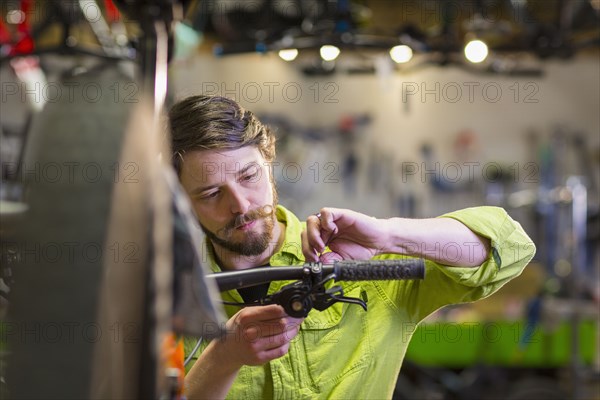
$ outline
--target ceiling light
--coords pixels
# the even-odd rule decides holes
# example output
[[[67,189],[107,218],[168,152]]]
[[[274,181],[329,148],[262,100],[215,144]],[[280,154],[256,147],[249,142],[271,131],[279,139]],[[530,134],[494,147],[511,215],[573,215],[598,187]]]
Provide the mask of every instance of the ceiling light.
[[[393,47],[390,51],[390,55],[393,61],[397,63],[405,63],[411,60],[413,55],[413,51],[409,46],[403,45],[399,45]]]
[[[326,61],[332,61],[336,59],[340,53],[340,49],[335,46],[329,45],[325,45],[320,48],[320,54],[322,59]]]
[[[7,13],[6,19],[9,24],[20,24],[24,22],[26,17],[24,12],[20,10],[12,10]]]
[[[279,57],[286,61],[293,61],[298,55],[298,50],[296,49],[283,49],[278,52]]]
[[[487,58],[488,54],[488,47],[483,41],[479,40],[472,40],[466,45],[464,50],[465,56],[470,62],[475,63],[479,63],[483,61]]]

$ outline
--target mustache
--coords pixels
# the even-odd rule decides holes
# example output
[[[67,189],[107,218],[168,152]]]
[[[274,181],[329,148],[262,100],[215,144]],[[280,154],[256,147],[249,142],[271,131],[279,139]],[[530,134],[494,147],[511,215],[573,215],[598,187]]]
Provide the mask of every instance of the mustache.
[[[244,214],[239,215],[234,218],[223,227],[220,231],[227,237],[234,230],[252,221],[270,217],[274,215],[275,211],[274,207],[269,205],[264,206],[256,209],[251,210]]]

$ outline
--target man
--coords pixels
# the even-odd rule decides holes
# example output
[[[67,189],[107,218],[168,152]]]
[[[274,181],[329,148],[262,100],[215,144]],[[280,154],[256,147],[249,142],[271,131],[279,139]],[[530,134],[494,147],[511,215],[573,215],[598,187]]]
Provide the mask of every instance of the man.
[[[170,111],[174,166],[207,237],[211,267],[214,272],[265,266],[295,265],[316,260],[421,257],[426,259],[426,278],[421,281],[375,281],[342,283],[345,295],[367,299],[368,311],[354,305],[338,303],[322,312],[314,310],[303,320],[288,317],[279,305],[240,308],[225,306],[229,317],[226,337],[204,344],[196,354],[198,358],[186,376],[186,392],[189,398],[390,398],[412,333],[419,322],[433,311],[447,304],[472,301],[488,296],[520,273],[534,255],[535,247],[519,225],[500,208],[484,207],[456,211],[439,218],[416,220],[397,218],[381,220],[348,210],[325,208],[302,224],[290,211],[279,205],[269,165],[275,158],[275,140],[272,132],[251,113],[233,101],[222,97],[194,96],[177,103]],[[273,282],[269,285],[222,293],[224,301],[249,302],[279,290],[286,282]]]

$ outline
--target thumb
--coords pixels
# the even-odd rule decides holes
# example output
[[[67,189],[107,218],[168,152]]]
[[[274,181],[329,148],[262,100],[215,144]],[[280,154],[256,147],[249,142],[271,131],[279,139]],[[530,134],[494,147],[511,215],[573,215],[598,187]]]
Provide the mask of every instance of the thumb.
[[[336,261],[340,261],[343,260],[343,257],[337,253],[333,252],[327,252],[329,253],[325,253],[320,257],[319,261],[324,264],[332,264]]]

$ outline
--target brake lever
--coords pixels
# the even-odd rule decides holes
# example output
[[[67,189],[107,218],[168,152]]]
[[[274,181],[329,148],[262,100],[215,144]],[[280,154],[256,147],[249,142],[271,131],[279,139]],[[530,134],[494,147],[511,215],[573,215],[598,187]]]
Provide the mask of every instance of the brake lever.
[[[361,299],[356,298],[352,297],[340,296],[332,296],[335,300],[335,302],[340,302],[360,305],[366,312],[367,310],[367,306],[366,302]]]
[[[315,263],[310,265],[310,274],[306,275],[303,279],[284,286],[277,292],[272,294],[252,303],[227,303],[225,304],[240,306],[254,306],[276,304],[282,306],[288,315],[295,318],[305,318],[314,307],[319,311],[323,311],[336,303],[340,302],[360,305],[366,312],[367,308],[366,302],[358,298],[348,297],[344,296],[343,288],[339,284],[328,289],[324,286],[328,282],[337,278],[333,273],[323,277],[320,263]]]
[[[344,296],[343,290],[341,286],[334,286],[321,293],[315,294],[313,304],[314,308],[320,311],[324,310],[336,303],[340,302],[360,305],[367,312],[367,305],[365,301],[357,298]]]

